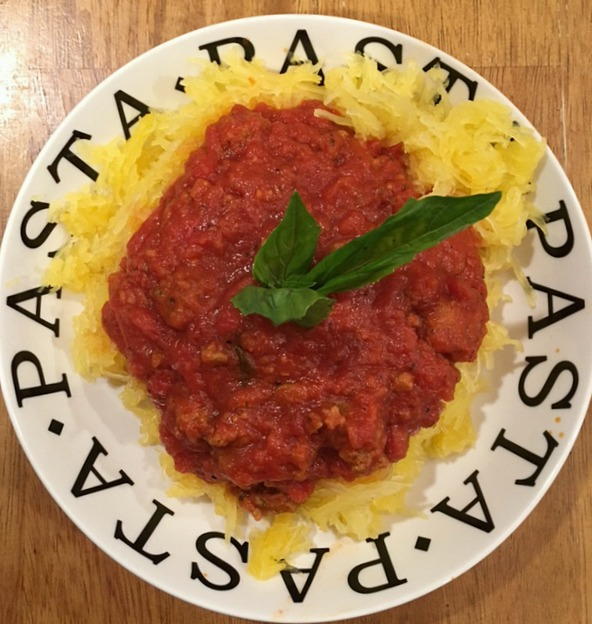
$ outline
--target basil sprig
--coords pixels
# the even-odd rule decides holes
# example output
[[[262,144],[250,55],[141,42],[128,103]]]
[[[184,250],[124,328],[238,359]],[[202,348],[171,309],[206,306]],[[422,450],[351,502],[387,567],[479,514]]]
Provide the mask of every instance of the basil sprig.
[[[292,195],[285,216],[269,236],[256,255],[253,266],[253,276],[263,286],[246,286],[232,298],[232,304],[245,315],[258,314],[269,319],[276,325],[291,321],[305,327],[312,327],[327,317],[334,302],[328,294],[359,288],[375,282],[390,274],[397,268],[409,262],[419,253],[437,244],[489,215],[502,196],[500,191],[464,197],[429,196],[418,200],[410,198],[396,214],[389,217],[378,227],[354,239],[323,258],[311,269],[311,265],[321,228],[306,208],[297,192]]]

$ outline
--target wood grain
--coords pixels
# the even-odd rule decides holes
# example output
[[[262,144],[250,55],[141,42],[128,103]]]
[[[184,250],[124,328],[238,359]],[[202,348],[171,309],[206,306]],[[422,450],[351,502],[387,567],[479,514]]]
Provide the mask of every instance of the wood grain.
[[[369,21],[398,29],[445,50],[476,69],[508,95],[546,137],[565,168],[584,207],[588,222],[592,222],[590,160],[592,153],[589,46],[592,35],[592,4],[587,0],[552,1],[512,0],[450,0],[436,4],[431,0],[374,1],[370,0],[247,0],[207,1],[135,0],[0,0],[0,212],[3,225],[26,171],[57,124],[82,96],[120,65],[165,40],[207,24],[250,15],[293,12],[333,14]],[[115,564],[76,529],[53,502],[26,461],[2,405],[0,424],[0,610],[6,623],[98,623],[113,622],[238,624],[241,620],[212,613],[184,603],[149,586]],[[383,613],[351,620],[354,624],[495,624],[592,623],[592,424],[587,422],[565,467],[547,495],[523,525],[487,559],[450,584],[410,604]]]

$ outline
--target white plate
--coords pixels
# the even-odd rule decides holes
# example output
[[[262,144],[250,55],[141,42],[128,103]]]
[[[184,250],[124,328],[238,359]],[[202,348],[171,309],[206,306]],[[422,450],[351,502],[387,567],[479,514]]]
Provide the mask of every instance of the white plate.
[[[522,249],[526,274],[539,287],[536,308],[530,309],[516,283],[507,285],[514,302],[505,308],[504,319],[512,334],[524,341],[524,351],[513,359],[498,358],[494,392],[481,400],[475,414],[479,434],[476,447],[458,459],[429,465],[415,491],[425,510],[425,516],[401,521],[378,540],[358,543],[319,533],[315,545],[331,550],[303,555],[298,564],[309,571],[288,573],[266,582],[257,582],[246,574],[246,548],[240,540],[227,545],[221,537],[225,522],[204,502],[182,502],[165,496],[166,483],[157,461],[157,451],[137,445],[138,425],[106,383],[86,384],[75,374],[67,352],[74,301],[48,294],[40,298],[43,324],[34,319],[36,300],[33,296],[49,253],[58,247],[63,237],[46,225],[46,204],[88,180],[86,173],[62,159],[57,168],[59,183],[47,170],[76,131],[91,137],[79,139],[101,142],[123,132],[113,94],[121,90],[152,107],[169,108],[183,103],[185,96],[175,88],[178,76],[196,71],[188,59],[207,56],[212,43],[240,36],[270,68],[280,70],[291,45],[301,54],[308,43],[325,66],[336,65],[368,38],[366,51],[386,65],[412,58],[425,66],[437,60],[453,74],[451,94],[457,101],[472,95],[497,99],[512,107],[517,122],[528,123],[519,111],[483,78],[445,53],[405,35],[374,25],[333,17],[290,15],[252,18],[210,26],[175,39],[137,58],[99,85],[68,116],[45,145],[23,184],[9,219],[0,256],[0,282],[4,305],[0,308],[1,380],[5,400],[20,442],[39,477],[59,505],[88,537],[123,566],[164,591],[206,608],[260,621],[315,622],[356,616],[392,607],[423,595],[463,573],[499,545],[529,513],[552,482],[574,443],[591,395],[592,352],[581,339],[592,325],[587,299],[591,289],[592,255],[587,227],[573,190],[549,149],[538,182],[538,205],[551,218],[546,236],[532,228]]]

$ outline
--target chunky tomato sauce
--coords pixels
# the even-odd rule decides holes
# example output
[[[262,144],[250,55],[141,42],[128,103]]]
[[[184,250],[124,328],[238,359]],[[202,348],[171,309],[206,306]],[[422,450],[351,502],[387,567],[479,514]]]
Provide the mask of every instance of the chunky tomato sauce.
[[[351,132],[313,114],[320,104],[308,101],[293,109],[275,110],[261,104],[254,111],[238,106],[207,130],[204,144],[189,157],[184,175],[167,190],[157,209],[132,238],[119,271],[110,277],[110,298],[103,310],[104,328],[127,359],[130,373],[147,383],[149,393],[162,412],[161,439],[180,471],[195,473],[209,482],[229,482],[251,513],[292,509],[310,495],[318,478],[333,477],[352,478],[369,473],[405,456],[410,434],[435,424],[444,402],[451,399],[459,375],[453,363],[473,359],[483,337],[488,316],[478,237],[471,228],[432,248],[375,285],[337,295],[330,317],[315,328],[305,329],[290,323],[277,328],[260,316],[241,316],[229,299],[252,281],[251,270],[254,255],[283,215],[294,189],[323,228],[316,259],[377,225],[415,194],[400,147],[356,139]]]

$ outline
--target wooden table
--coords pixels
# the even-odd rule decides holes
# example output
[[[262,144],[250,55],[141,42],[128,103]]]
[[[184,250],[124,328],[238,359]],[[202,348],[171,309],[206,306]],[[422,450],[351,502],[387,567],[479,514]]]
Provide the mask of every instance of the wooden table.
[[[157,44],[207,24],[250,15],[291,12],[335,14],[389,26],[439,47],[476,69],[509,96],[545,136],[569,175],[590,222],[592,135],[589,122],[592,117],[589,43],[592,37],[592,3],[588,0],[486,0],[435,2],[431,0],[355,0],[348,2],[341,0],[204,0],[0,0],[0,204],[2,227],[27,169],[54,128],[82,96],[118,67]],[[207,612],[171,597],[137,579],[102,553],[66,518],[39,482],[20,449],[3,406],[0,421],[0,603],[1,621],[8,623],[130,622],[179,624],[200,621],[225,624],[241,620]],[[487,559],[450,584],[413,603],[383,613],[355,619],[355,623],[471,624],[484,623],[538,624],[542,622],[585,624],[592,621],[592,422],[587,422],[558,480],[533,513],[512,536]]]

